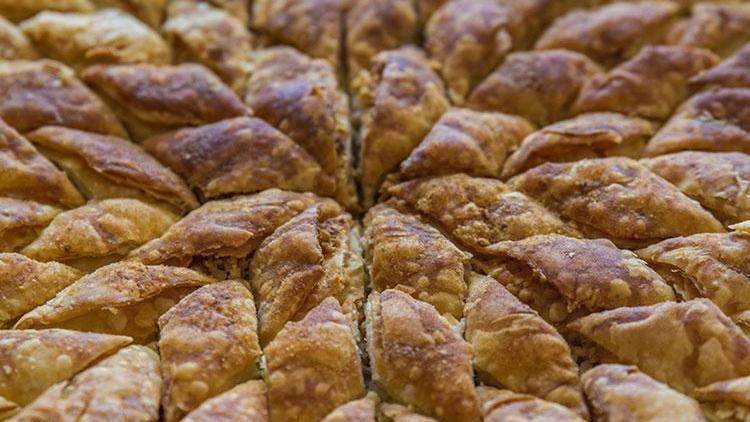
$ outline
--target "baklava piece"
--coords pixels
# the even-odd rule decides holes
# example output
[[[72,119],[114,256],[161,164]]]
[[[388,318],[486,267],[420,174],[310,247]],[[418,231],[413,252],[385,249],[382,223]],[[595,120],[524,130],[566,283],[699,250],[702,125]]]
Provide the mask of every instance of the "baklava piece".
[[[750,41],[750,5],[742,1],[729,1],[725,2],[698,2],[692,6],[690,17],[676,23],[668,33],[667,43],[705,48],[713,51],[720,56],[728,56],[745,43]]]
[[[721,381],[696,389],[693,393],[696,399],[700,402],[704,412],[711,421],[745,421],[750,419],[750,377],[746,376],[730,380]]]
[[[35,421],[108,420],[113,421],[157,421],[159,416],[159,398],[162,382],[159,372],[159,356],[151,349],[144,346],[132,345],[122,349],[67,381],[53,385],[8,422]]]
[[[632,159],[620,157],[588,159],[570,163],[545,163],[509,180],[509,186],[526,194],[560,213],[562,217],[574,223],[587,237],[596,238],[606,237],[621,247],[637,246],[656,242],[667,238],[704,232],[724,232],[722,224],[696,202],[690,199],[669,183]]]
[[[124,11],[136,17],[148,25],[154,28],[159,28],[162,22],[167,4],[169,0],[93,0],[94,4],[100,8],[114,7]]]
[[[117,9],[106,9],[92,13],[64,13],[45,11],[22,23],[20,27],[42,55],[62,62],[77,69],[96,63],[142,63],[167,64],[171,62],[171,51],[169,45],[157,32],[134,17]]]
[[[485,422],[508,422],[513,421],[536,422],[554,421],[559,422],[583,422],[585,419],[562,405],[540,399],[530,395],[516,393],[508,390],[500,390],[490,387],[478,387],[477,392],[482,404],[482,417]]]
[[[92,201],[81,207],[58,214],[42,232],[38,238],[24,248],[21,252],[31,258],[42,261],[58,261],[85,271],[89,271],[123,258],[132,250],[147,242],[160,236],[177,220],[177,216],[156,206],[147,204],[134,199],[106,199]]]
[[[206,3],[193,0],[172,1],[169,6],[168,18],[162,26],[162,30],[172,46],[176,62],[196,62],[202,64],[214,72],[241,96],[244,91],[253,44],[253,37],[243,23],[223,9],[213,7]]]
[[[198,202],[183,180],[136,144],[116,137],[92,133],[56,126],[48,126],[27,134],[27,138],[32,141],[43,154],[66,172],[69,177],[87,199],[132,198],[160,205],[178,214],[197,208]]]
[[[37,14],[42,11],[49,10],[63,12],[94,12],[94,6],[90,0],[0,0],[0,15],[14,22],[18,22]]]
[[[321,422],[376,422],[376,406],[379,400],[375,393],[371,392],[365,398],[353,400],[338,407],[323,418]]]
[[[161,357],[164,382],[163,403],[166,421],[177,421],[206,400],[241,383],[258,377],[258,363],[260,355],[260,347],[258,343],[256,312],[252,294],[244,284],[236,280],[228,280],[204,286],[185,297],[158,319],[160,335],[158,344]]]
[[[612,66],[636,54],[644,45],[661,43],[664,39],[668,28],[679,12],[679,5],[670,1],[643,1],[641,2],[617,2],[592,9],[583,9],[575,10],[555,20],[552,24],[536,42],[535,49],[566,49],[582,53],[605,66]]]
[[[723,88],[702,92],[692,97],[680,106],[671,119],[659,130],[646,147],[645,154],[651,156],[686,150],[723,151],[733,151],[750,153],[750,115],[747,111],[750,107],[750,88]]]
[[[518,52],[508,55],[503,63],[474,89],[468,99],[467,106],[474,109],[504,112],[519,115],[539,126],[547,125],[570,116],[570,108],[585,80],[594,75],[603,72],[600,67],[585,56],[576,52],[561,50]]]
[[[0,59],[5,60],[31,60],[37,58],[38,54],[24,33],[6,19],[0,16]]]
[[[750,43],[748,43],[734,54],[707,71],[692,78],[691,83],[701,88],[710,87],[741,87],[750,88]]]
[[[149,136],[182,126],[201,125],[232,117],[238,117],[250,114],[250,110],[245,106],[237,95],[214,74],[202,65],[196,64],[184,64],[173,66],[160,66],[144,64],[132,65],[95,65],[88,68],[82,73],[82,79],[93,87],[111,105],[128,129],[133,138],[140,141]]]
[[[706,421],[700,407],[696,401],[674,390],[643,373],[634,366],[611,364],[604,364],[591,369],[582,375],[582,380],[587,397],[596,420],[613,421],[633,420],[646,421],[672,421],[676,420],[702,422]]]
[[[457,421],[479,421],[479,401],[475,391],[471,361],[471,346],[452,330],[447,320],[441,316],[433,306],[415,299],[401,291],[389,289],[381,293],[371,292],[367,304],[366,317],[367,344],[374,384],[388,396],[403,404],[412,406],[421,413],[444,420]]]
[[[0,104],[0,117],[8,124],[23,133],[48,125],[59,125],[92,132],[114,135],[127,138],[127,133],[111,109],[79,80],[75,76],[72,69],[58,62],[44,59],[36,61],[8,61],[0,62],[0,90],[3,94],[3,100]]]
[[[491,385],[508,388],[517,392],[530,394],[566,406],[583,417],[589,418],[579,379],[578,368],[571,354],[571,349],[560,334],[534,311],[523,303],[496,281],[489,277],[472,273],[465,313],[465,338],[472,346],[474,364],[480,379]]]
[[[371,205],[386,174],[396,169],[400,162],[406,158],[428,133],[433,125],[448,108],[449,104],[441,80],[433,71],[423,53],[414,47],[409,46],[400,49],[381,53],[376,58],[370,73],[365,73],[358,82],[365,82],[355,88],[363,110],[361,136],[360,166],[365,206]]]
[[[208,399],[182,419],[183,422],[234,422],[238,421],[261,422],[268,422],[267,390],[264,382],[259,380],[253,380],[240,384],[225,392]]]
[[[358,347],[348,320],[335,298],[328,298],[313,309],[300,321],[288,323],[264,350],[270,417],[270,421],[290,421],[311,422],[318,421],[342,404],[364,396],[365,388]]]
[[[61,209],[31,201],[0,197],[0,252],[14,252],[21,249],[36,239],[43,229],[51,222],[54,217],[62,211]]]
[[[114,352],[132,342],[129,337],[90,333],[59,329],[48,329],[46,330],[0,330],[0,359],[3,363],[3,371],[0,371],[0,397],[22,406],[31,402],[48,388],[71,377],[97,360]]]
[[[584,82],[573,108],[574,113],[601,111],[608,111],[657,120],[663,120],[669,117],[673,111],[690,93],[688,85],[689,79],[718,63],[718,57],[707,50],[689,47],[673,46],[646,46],[635,56],[604,74],[594,75]]]

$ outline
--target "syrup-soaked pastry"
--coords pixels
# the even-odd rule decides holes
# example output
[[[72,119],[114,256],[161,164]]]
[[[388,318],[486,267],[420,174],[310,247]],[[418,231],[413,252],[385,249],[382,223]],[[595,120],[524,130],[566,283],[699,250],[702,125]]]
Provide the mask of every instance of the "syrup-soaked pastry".
[[[30,17],[44,10],[49,10],[63,12],[94,12],[94,6],[90,0],[0,0],[0,15],[14,22],[18,22]]]
[[[452,330],[447,320],[441,316],[433,306],[415,299],[402,291],[390,289],[379,293],[372,291],[369,296],[366,311],[367,344],[374,383],[386,394],[402,404],[412,406],[422,414],[435,417],[441,420],[460,421],[479,421],[479,401],[475,392],[471,362],[471,346]]]
[[[132,341],[129,337],[90,333],[59,329],[49,329],[45,330],[0,330],[0,359],[3,363],[3,371],[0,371],[0,397],[22,406],[28,404],[48,388],[59,382],[66,380],[99,359],[118,350]]]
[[[159,372],[159,357],[156,352],[145,346],[132,345],[121,349],[116,353],[85,370],[69,380],[53,385],[8,422],[88,420],[92,421],[157,421],[159,416],[159,398],[162,382]]]
[[[271,188],[279,188],[300,191],[311,191],[323,194],[333,194],[335,182],[306,151],[282,133],[264,121],[253,117],[238,117],[201,126],[185,128],[152,137],[144,141],[143,146],[159,160],[167,165],[186,180],[189,186],[196,191],[201,199],[213,199],[233,194],[252,193]]]
[[[157,321],[160,316],[182,298],[202,285],[212,282],[211,278],[185,268],[158,266],[149,266],[132,262],[121,262],[103,267],[77,280],[61,291],[53,299],[22,316],[15,325],[15,328],[42,328],[46,327],[74,329],[84,331],[128,335],[139,343],[146,343],[156,338],[157,330]]]
[[[29,60],[37,58],[38,54],[24,33],[9,21],[0,16],[0,59],[5,60],[15,60],[24,59]]]
[[[750,41],[750,5],[742,1],[729,1],[727,2],[700,2],[693,5],[690,17],[676,23],[669,32],[667,36],[667,43],[672,44],[691,46],[709,49],[721,56],[728,56],[745,43]]]
[[[389,187],[385,192],[390,199],[389,204],[399,209],[418,213],[430,221],[439,223],[441,230],[448,233],[472,251],[482,252],[493,243],[505,240],[516,240],[539,234],[557,233],[572,236],[579,236],[578,232],[542,206],[522,193],[512,190],[506,185],[498,180],[486,178],[474,178],[461,174],[448,176],[418,179]]]
[[[80,278],[82,273],[68,266],[55,262],[44,263],[32,260],[22,255],[14,253],[0,253],[0,327],[4,327],[17,318],[36,307],[43,304],[54,297],[58,292]]]
[[[102,135],[58,126],[47,126],[26,135],[45,156],[65,171],[84,196],[90,199],[123,198],[133,198],[162,205],[178,214],[196,208],[199,204],[183,180],[136,144],[113,136]]]
[[[154,30],[133,16],[116,9],[105,9],[94,13],[65,13],[45,11],[22,23],[20,27],[42,55],[62,62],[77,69],[96,63],[142,63],[167,64],[171,62],[171,50],[165,40]]]
[[[176,62],[199,62],[214,72],[241,96],[244,90],[253,43],[253,37],[242,21],[231,15],[225,10],[211,6],[207,3],[190,0],[180,0],[169,3],[168,19],[162,25],[162,30],[172,46]]]
[[[699,87],[743,87],[750,88],[750,42],[735,53],[724,60],[717,65],[703,73],[692,78],[690,82]]]
[[[425,29],[425,47],[430,56],[440,64],[442,76],[446,82],[448,92],[454,104],[462,105],[471,89],[499,65],[512,46],[512,41],[507,29],[509,19],[507,9],[494,0],[454,0],[447,3],[433,14]]]
[[[711,421],[747,421],[750,417],[750,376],[744,376],[739,378],[718,382],[696,389],[693,393],[696,399],[700,402],[704,412]]]
[[[37,151],[29,141],[0,119],[0,195],[39,202],[62,207],[75,207],[83,204],[84,200],[65,173],[56,168],[52,163]]]
[[[606,360],[635,365],[646,374],[685,394],[692,394],[694,388],[704,386],[719,381],[750,375],[750,339],[710,301],[705,299],[695,299],[681,303],[669,302],[643,307],[625,307],[588,315],[569,324],[568,328],[577,333],[589,343],[581,352],[588,359],[598,359],[600,355]]]
[[[339,86],[334,68],[328,62],[312,59],[286,46],[263,50],[255,54],[253,64],[254,71],[249,79],[245,101],[253,109],[254,115],[268,122],[287,135],[317,161],[327,176],[335,180],[335,198],[349,209],[356,208],[356,193],[352,177],[352,152],[348,100]]]
[[[660,43],[665,37],[669,24],[675,19],[680,7],[672,1],[656,1],[626,2],[617,2],[592,9],[581,9],[572,11],[554,21],[536,42],[535,49],[566,49],[579,52],[606,66],[612,66],[636,54],[644,45]]]
[[[583,418],[569,409],[558,404],[540,399],[530,395],[522,394],[506,390],[500,390],[490,387],[478,387],[477,392],[481,402],[481,411],[484,422],[546,422],[550,421],[565,422],[584,422]]]
[[[505,61],[491,74],[474,89],[468,99],[467,106],[473,109],[495,111],[519,115],[539,126],[547,125],[570,116],[570,108],[585,80],[594,75],[603,72],[599,66],[582,54],[564,50],[517,52],[508,55]]]
[[[173,66],[159,66],[147,64],[134,64],[132,65],[95,65],[88,68],[82,73],[82,79],[93,87],[111,105],[128,129],[133,138],[140,141],[152,135],[182,126],[205,124],[228,118],[248,115],[250,111],[230,88],[222,83],[218,77],[202,65],[196,64],[184,64]]]
[[[718,63],[718,57],[707,50],[690,47],[674,46],[646,46],[635,56],[604,74],[593,75],[584,82],[573,108],[575,113],[602,111],[618,112],[627,115],[660,120],[668,118],[676,106],[680,104],[690,93],[688,85],[689,79]]]
[[[750,194],[747,190],[747,185],[750,181],[750,156],[742,153],[724,152],[713,152],[685,151],[641,160],[642,164],[680,189],[683,193],[699,202],[706,208],[712,211],[714,215],[726,224],[731,224],[750,219]]]
[[[177,216],[156,206],[133,199],[107,199],[92,201],[81,207],[58,214],[36,240],[22,249],[21,253],[31,258],[42,261],[58,261],[85,271],[90,271],[103,265],[120,260],[132,250],[151,240],[159,237],[177,220]]]
[[[371,204],[385,175],[395,169],[425,137],[433,125],[448,108],[448,103],[441,80],[433,71],[423,53],[414,47],[409,46],[400,49],[384,52],[377,56],[370,73],[363,74],[366,83],[356,86],[356,96],[360,99],[362,108],[366,111],[362,117],[360,166],[365,206]]]
[[[696,401],[674,390],[643,373],[634,366],[614,364],[606,364],[594,367],[582,375],[582,380],[587,397],[596,420],[615,421],[635,420],[642,421],[691,421],[706,422],[700,407]]]
[[[0,252],[13,252],[21,249],[36,239],[43,229],[51,222],[54,217],[62,211],[61,209],[31,201],[10,198],[0,197]]]
[[[251,380],[234,387],[205,401],[183,418],[182,422],[234,422],[238,421],[261,422],[268,422],[268,408],[266,396],[267,392],[264,382],[259,380]]]
[[[655,242],[672,237],[704,232],[724,232],[722,224],[696,202],[681,193],[677,188],[632,159],[621,157],[582,160],[572,163],[545,163],[509,180],[509,186],[526,194],[559,213],[566,219],[572,222],[588,237],[597,238],[606,237],[621,247],[636,246]]]
[[[154,28],[159,28],[162,22],[168,0],[93,0],[94,4],[100,8],[114,7],[122,10],[136,17],[148,25]]]
[[[646,147],[645,155],[652,156],[684,150],[733,151],[750,153],[750,93],[750,88],[722,88],[703,92],[693,96],[680,106],[671,119],[659,130]]]
[[[400,178],[411,179],[428,176],[462,173],[474,176],[495,177],[499,176],[505,159],[534,128],[531,124],[522,117],[494,112],[481,112],[458,108],[451,108],[442,116],[423,140],[400,165]]]
[[[469,255],[457,248],[436,229],[413,216],[401,213],[385,204],[379,204],[370,209],[364,220],[365,228],[365,249],[372,289],[378,291],[394,288],[407,292],[415,298],[433,305],[440,314],[448,314],[460,321],[463,314],[464,300],[468,289],[465,272],[468,267]]]
[[[546,162],[570,162],[582,159],[612,156],[640,157],[646,144],[655,131],[655,126],[647,120],[615,113],[602,112],[584,114],[568,120],[561,121],[545,127],[523,139],[520,145],[506,160],[502,172],[502,178],[508,178]]]
[[[93,132],[113,135],[127,138],[127,133],[113,112],[89,88],[76,78],[72,69],[58,62],[44,59],[35,61],[0,61],[0,90],[3,94],[3,100],[0,104],[0,117],[8,124],[23,133],[48,125],[59,125]]]
[[[160,339],[158,343],[161,356],[164,385],[163,403],[166,421],[177,421],[206,400],[233,387],[238,384],[258,377],[258,362],[260,355],[260,347],[258,343],[256,312],[252,294],[242,282],[235,280],[228,280],[203,286],[182,299],[159,318]]]
[[[312,310],[300,321],[288,323],[264,350],[270,417],[270,421],[319,421],[338,406],[365,395],[365,388],[358,347],[349,322],[335,298],[329,297]]]
[[[560,334],[534,311],[520,301],[499,283],[491,278],[474,273],[470,277],[470,284],[465,313],[465,337],[472,346],[474,365],[481,379],[491,385],[508,388],[517,392],[531,394],[564,405],[587,419],[588,413],[579,380],[578,368],[571,354],[571,349]]]
[[[321,422],[376,422],[376,406],[379,400],[375,393],[371,392],[365,398],[357,399],[341,405],[328,414]]]

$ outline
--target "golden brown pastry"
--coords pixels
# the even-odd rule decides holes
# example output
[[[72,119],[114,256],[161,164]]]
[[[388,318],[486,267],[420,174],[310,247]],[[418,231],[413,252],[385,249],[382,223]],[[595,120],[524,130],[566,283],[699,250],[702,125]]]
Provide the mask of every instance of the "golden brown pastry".
[[[132,250],[164,233],[177,219],[175,215],[160,208],[134,199],[107,199],[92,201],[81,207],[58,214],[42,232],[38,238],[24,248],[21,252],[31,258],[45,262],[55,260],[85,271],[90,271],[103,265],[120,260]]]
[[[555,215],[530,198],[519,192],[511,190],[508,186],[498,180],[485,178],[474,178],[461,174],[448,176],[418,179],[390,187],[385,192],[390,199],[389,204],[401,210],[413,212],[421,215],[430,221],[440,223],[439,229],[451,235],[472,251],[482,252],[493,243],[505,240],[516,240],[539,234],[556,233],[573,236],[579,236],[578,231],[564,223]]]
[[[641,372],[635,366],[612,364],[606,364],[597,366],[583,374],[582,379],[588,400],[596,420],[611,421],[626,421],[631,420],[661,422],[678,421],[706,422],[700,407],[696,401],[672,389]]]
[[[94,6],[90,0],[0,0],[0,14],[11,21],[18,22],[45,10],[50,10],[64,12],[90,12],[94,11]]]
[[[0,197],[0,252],[13,252],[18,251],[38,237],[42,230],[51,222],[54,217],[62,211],[61,209],[31,201]]]
[[[231,15],[241,21],[245,26],[249,26],[250,7],[253,3],[246,0],[202,0],[227,11]]]
[[[339,406],[325,417],[321,422],[375,422],[376,415],[375,408],[379,400],[375,393],[370,392],[365,398],[354,400]]]
[[[427,176],[463,173],[474,176],[498,177],[506,158],[534,128],[530,123],[523,118],[517,116],[493,112],[481,112],[458,108],[451,108],[441,117],[422,141],[400,165],[400,178],[411,179]]]
[[[17,413],[20,409],[18,405],[0,396],[0,417],[4,420],[8,418]]]
[[[568,327],[592,344],[583,350],[584,356],[590,359],[604,352],[607,360],[636,365],[646,374],[685,394],[692,394],[694,388],[707,385],[718,381],[750,375],[750,339],[711,302],[705,299],[696,299],[681,303],[669,302],[643,307],[625,307],[593,314],[574,321]]]
[[[750,41],[750,5],[743,1],[728,1],[724,2],[698,2],[692,6],[690,17],[676,23],[670,30],[666,38],[669,44],[686,45],[709,49],[721,56],[728,56],[745,43]]]
[[[202,285],[212,282],[211,278],[185,268],[158,266],[147,266],[139,263],[121,262],[103,267],[77,280],[57,294],[53,299],[25,314],[16,323],[15,328],[42,328],[46,327],[75,329],[83,331],[130,335],[137,343],[146,343],[155,339],[157,332],[157,318],[181,299]]]
[[[244,23],[223,9],[212,7],[207,3],[190,0],[176,0],[169,4],[168,18],[162,26],[162,30],[172,46],[176,62],[199,62],[217,74],[220,78],[241,96],[244,90],[253,43],[253,38]]]
[[[268,422],[268,408],[266,394],[266,388],[264,382],[259,380],[252,380],[238,385],[227,391],[205,401],[181,420],[185,422],[234,422],[238,421],[261,422]]]
[[[490,387],[478,387],[477,391],[482,403],[482,415],[485,422],[547,422],[551,421],[562,422],[584,422],[582,418],[571,410],[558,404],[543,400],[530,395],[516,393],[508,390],[500,390]]]
[[[534,311],[520,301],[499,283],[491,278],[474,273],[470,277],[470,285],[465,311],[465,338],[472,346],[474,364],[480,379],[493,386],[509,388],[517,392],[531,394],[564,405],[587,419],[588,414],[579,379],[577,366],[571,355],[571,349],[560,334]]]
[[[90,333],[59,329],[48,329],[46,330],[0,330],[0,359],[3,363],[3,371],[0,371],[0,397],[22,406],[28,404],[49,387],[74,375],[102,357],[112,353],[131,342],[129,337]]]
[[[0,328],[8,325],[17,318],[36,307],[43,304],[54,297],[58,292],[80,278],[82,273],[68,266],[54,262],[44,263],[38,262],[16,253],[0,253]]]
[[[364,220],[365,228],[365,250],[372,290],[377,291],[396,288],[434,306],[440,314],[448,314],[458,320],[462,317],[466,293],[468,289],[465,272],[469,264],[469,256],[456,247],[437,230],[431,226],[410,215],[403,214],[384,204],[379,204],[370,209]]]
[[[87,199],[132,198],[161,205],[178,214],[196,208],[199,204],[183,180],[136,144],[120,138],[81,131],[58,126],[47,126],[27,134],[27,138],[32,141],[43,154],[64,170]]]
[[[181,126],[198,125],[211,123],[222,119],[247,115],[251,112],[230,88],[223,84],[219,78],[203,66],[198,64],[183,64],[175,66],[158,66],[146,64],[132,65],[95,65],[88,68],[82,73],[82,79],[93,87],[111,105],[128,129],[133,138],[139,141],[149,136]]]
[[[165,10],[168,0],[93,0],[94,4],[99,8],[114,7],[120,9],[136,17],[148,25],[154,28],[158,28],[161,24],[164,16]]]
[[[532,48],[534,42],[545,28],[556,18],[575,8],[586,8],[602,2],[599,0],[496,0],[507,8],[510,19],[508,27],[512,38],[514,50],[527,50]]]
[[[696,389],[693,393],[696,399],[700,402],[704,412],[712,421],[746,421],[750,416],[750,377],[746,376],[730,380],[721,381]]]
[[[13,60],[24,59],[29,60],[37,58],[38,54],[24,33],[9,21],[0,16],[0,59],[5,60]]]
[[[67,381],[53,385],[8,422],[85,420],[90,421],[156,421],[159,416],[159,397],[162,381],[159,372],[159,356],[151,349],[145,346],[131,345],[106,358]]]
[[[393,403],[382,403],[379,407],[378,412],[379,420],[385,422],[438,422],[437,419],[419,414],[419,413],[414,412],[412,408]]]
[[[727,225],[750,219],[750,195],[746,187],[750,180],[750,156],[740,153],[733,153],[689,151],[685,151],[641,160],[642,164],[680,189],[683,193],[699,202]]]
[[[520,115],[538,126],[547,125],[570,116],[570,108],[581,86],[586,79],[603,71],[599,66],[582,54],[564,50],[518,52],[510,54],[502,64],[473,90],[467,101],[467,106],[473,109],[495,111]]]
[[[604,74],[593,75],[585,81],[573,107],[574,113],[601,111],[619,112],[626,115],[661,120],[668,118],[674,109],[679,104],[689,95],[688,82],[692,76],[699,74],[716,64],[720,59],[708,50],[689,47],[675,46],[646,46],[635,56]]]
[[[73,70],[61,63],[49,60],[27,61],[18,60],[0,62],[0,90],[3,94],[3,100],[0,104],[0,118],[20,132],[27,132],[46,125],[59,125],[93,132],[113,135],[127,138],[127,133],[113,112],[75,76]]]
[[[447,320],[440,316],[434,307],[418,300],[401,291],[390,289],[379,293],[372,291],[369,296],[366,311],[367,345],[374,383],[386,394],[401,403],[412,406],[421,413],[448,421],[479,421],[479,403],[474,387],[471,359],[471,346],[452,330]]]
[[[606,237],[621,247],[635,246],[652,243],[671,237],[704,232],[724,232],[723,225],[697,203],[681,193],[678,189],[637,162],[628,158],[615,157],[583,160],[572,163],[545,163],[509,180],[509,186],[527,194],[573,223],[590,238]]]
[[[355,87],[362,109],[366,110],[362,117],[360,167],[365,206],[370,206],[385,175],[395,169],[423,139],[437,120],[449,107],[441,79],[433,72],[423,53],[414,47],[409,46],[400,49],[381,53],[376,57],[370,73],[364,72],[356,83]]]
[[[512,47],[512,41],[507,29],[509,18],[507,9],[494,0],[455,0],[448,2],[432,15],[425,29],[425,47],[430,56],[440,64],[442,76],[446,82],[448,93],[454,104],[461,105],[471,90],[499,64]]]
[[[228,280],[203,286],[182,299],[159,318],[160,339],[158,343],[161,356],[164,382],[163,403],[166,421],[177,421],[206,400],[233,387],[238,384],[258,377],[258,362],[261,350],[258,341],[256,312],[252,294],[242,282],[235,280]]]
[[[311,310],[301,321],[288,323],[264,350],[266,365],[266,379],[271,421],[318,421],[342,404],[363,396],[365,392],[359,352],[347,318],[343,313],[336,299],[330,297]]]
[[[581,9],[572,11],[554,21],[536,42],[535,49],[566,49],[579,52],[606,66],[612,66],[636,54],[643,45],[658,44],[664,40],[669,24],[674,20],[680,7],[672,1],[649,1],[633,2],[621,1],[591,9]]]
[[[62,62],[77,69],[96,63],[142,63],[167,64],[171,62],[171,51],[168,44],[157,32],[134,17],[117,9],[105,9],[94,13],[65,13],[45,11],[21,23],[20,27],[42,55]]]
[[[750,42],[735,53],[712,68],[703,73],[692,78],[690,82],[694,85],[702,88],[709,87],[743,87],[750,88]]]
[[[671,119],[659,130],[646,147],[645,155],[652,156],[684,150],[733,151],[750,153],[750,113],[746,113],[750,105],[750,88],[725,88],[702,92],[692,97],[680,106]]]
[[[187,181],[188,185],[196,191],[202,200],[213,199],[233,194],[252,193],[271,188],[278,188],[299,191],[313,191],[320,194],[333,194],[335,182],[306,151],[282,133],[264,121],[253,117],[239,117],[192,128],[186,128],[152,137],[144,141],[143,146],[159,160],[170,167]]]
[[[0,195],[35,201],[52,205],[66,207],[75,207],[83,204],[84,200],[67,176],[37,151],[30,142],[0,119]]]

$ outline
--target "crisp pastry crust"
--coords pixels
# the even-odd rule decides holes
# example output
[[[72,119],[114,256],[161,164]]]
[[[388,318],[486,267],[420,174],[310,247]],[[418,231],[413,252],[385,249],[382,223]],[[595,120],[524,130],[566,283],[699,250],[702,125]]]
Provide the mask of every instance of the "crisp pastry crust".
[[[133,199],[106,199],[92,201],[81,207],[58,214],[42,232],[39,237],[20,251],[25,255],[40,261],[58,261],[85,271],[90,271],[101,266],[121,259],[134,249],[165,232],[177,219],[176,215],[155,206]]]
[[[534,311],[520,301],[499,283],[491,278],[474,273],[470,278],[470,284],[465,313],[465,338],[472,346],[473,362],[480,379],[492,385],[509,388],[517,392],[531,394],[566,406],[583,417],[589,418],[579,379],[578,368],[571,354],[571,349],[560,334]]]
[[[743,87],[750,88],[750,42],[735,53],[712,68],[703,73],[692,78],[690,82],[694,85],[702,88],[707,87]]]
[[[635,56],[606,73],[591,76],[584,83],[573,107],[574,113],[580,113],[598,111],[608,111],[617,112],[627,115],[662,120],[668,118],[676,106],[682,102],[689,94],[688,82],[690,78],[701,73],[716,64],[720,59],[708,50],[689,47],[673,46],[645,46]]]
[[[77,280],[57,294],[53,299],[27,313],[19,319],[13,328],[36,328],[53,327],[74,329],[84,331],[128,335],[139,343],[146,343],[155,339],[157,332],[157,318],[181,299],[202,285],[212,282],[211,278],[185,268],[158,266],[147,266],[139,263],[127,262],[119,262],[99,269]]]
[[[504,62],[472,91],[467,103],[468,107],[475,109],[496,111],[520,115],[538,126],[547,125],[570,116],[570,108],[584,81],[588,78],[603,71],[600,67],[584,55],[572,51],[562,50],[518,52],[509,54]]]
[[[582,379],[587,396],[596,420],[615,421],[635,420],[650,421],[672,421],[677,420],[701,422],[706,421],[697,402],[642,373],[634,366],[611,364],[597,366],[582,375]]]
[[[492,112],[482,112],[458,108],[451,108],[441,117],[422,141],[400,165],[400,177],[404,179],[412,179],[421,177],[463,173],[474,176],[495,177],[499,176],[504,162],[508,156],[534,128],[528,121],[518,116]]]
[[[27,138],[34,143],[43,154],[64,170],[82,193],[89,199],[124,198],[133,198],[162,205],[178,214],[196,208],[199,204],[183,180],[136,144],[120,138],[81,131],[58,126],[47,126],[27,134]]]
[[[392,403],[384,403],[379,406],[378,415],[380,421],[389,422],[437,422],[437,419],[419,414],[415,412],[409,407],[404,406]]]
[[[13,252],[18,251],[38,237],[41,232],[52,220],[56,215],[63,211],[59,208],[30,201],[10,198],[0,198],[0,252]]]
[[[266,395],[267,391],[264,382],[259,380],[251,380],[234,387],[205,401],[181,420],[185,422],[234,422],[238,421],[263,422],[268,422],[268,408]]]
[[[207,2],[217,7],[224,9],[231,15],[240,20],[245,26],[249,26],[250,7],[252,3],[245,0],[198,0]]]
[[[379,400],[375,393],[370,392],[365,398],[354,400],[339,406],[325,417],[321,422],[376,422],[376,406]]]
[[[18,22],[34,15],[41,11],[48,10],[64,12],[94,12],[94,6],[90,0],[0,0],[0,14],[11,21]]]
[[[20,409],[18,405],[0,396],[0,417],[4,420],[9,418],[18,412]]]
[[[49,329],[45,330],[0,330],[0,359],[3,363],[4,370],[0,372],[0,397],[22,406],[28,404],[48,388],[59,382],[66,380],[102,357],[112,353],[131,342],[129,337],[90,333],[59,329]]]
[[[169,0],[93,0],[94,4],[99,8],[114,7],[122,10],[136,17],[148,25],[154,28],[159,28],[163,19],[166,6]]]
[[[37,58],[38,54],[24,33],[14,25],[6,19],[0,16],[0,59],[5,60],[17,60],[22,59],[29,60]]]
[[[55,262],[44,263],[38,262],[16,253],[0,253],[0,327],[4,327],[27,312],[51,299],[61,290],[69,285],[82,276],[82,273],[68,266]]]
[[[585,421],[580,416],[563,406],[534,397],[530,395],[516,393],[508,390],[500,390],[490,387],[478,387],[477,391],[482,403],[482,415],[485,422],[544,422],[548,421],[567,422],[581,422]]]
[[[208,124],[222,119],[247,115],[251,112],[230,88],[223,84],[219,78],[203,66],[198,64],[183,64],[175,66],[158,66],[146,64],[132,65],[94,65],[82,72],[82,79],[90,85],[111,104],[128,129],[133,138],[140,141],[149,136],[180,126]]]
[[[256,312],[252,294],[244,284],[236,280],[228,280],[203,286],[182,299],[159,318],[160,339],[158,343],[161,356],[164,382],[163,403],[166,421],[177,421],[206,400],[233,387],[242,382],[258,377],[258,361],[261,353],[258,341]]]
[[[67,381],[52,386],[9,421],[14,422],[52,420],[69,420],[106,421],[116,420],[131,421],[146,421],[157,420],[159,415],[159,397],[162,381],[159,372],[159,356],[149,347],[133,345],[124,348]]]
[[[401,403],[413,406],[421,413],[444,420],[457,421],[479,421],[479,402],[475,393],[471,363],[471,346],[452,330],[447,320],[440,316],[433,306],[417,300],[402,291],[389,289],[380,293],[372,291],[369,296],[366,311],[367,344],[374,383],[386,394]]]
[[[117,9],[106,9],[92,13],[65,13],[45,11],[22,23],[20,27],[42,55],[60,61],[78,69],[94,63],[142,63],[165,64],[170,63],[172,55],[169,46],[159,34],[136,18]]]
[[[728,56],[738,48],[750,40],[750,4],[739,1],[729,1],[727,2],[704,2],[693,4],[691,11],[691,16],[673,25],[667,36],[667,43],[672,44],[693,46],[709,49],[722,56]]]
[[[711,421],[742,421],[747,420],[750,416],[750,377],[749,376],[718,382],[694,390],[694,395],[701,404],[704,412]]]
[[[347,318],[336,300],[330,297],[311,310],[301,321],[288,323],[264,350],[266,366],[266,379],[271,421],[318,421],[339,406],[364,395],[365,391],[359,352]]]
[[[559,212],[564,218],[573,222],[590,238],[606,237],[621,247],[634,246],[651,243],[667,238],[703,232],[723,232],[723,225],[697,203],[681,193],[678,189],[637,162],[628,158],[615,157],[583,160],[573,163],[545,163],[509,180],[509,186],[538,200],[546,206]]]
[[[647,146],[644,154],[652,156],[684,150],[733,151],[750,153],[750,115],[747,111],[750,104],[750,88],[725,88],[706,91],[693,96],[680,107],[669,121],[660,129]]]
[[[26,132],[48,125],[59,125],[97,133],[109,134],[127,138],[127,133],[113,112],[90,90],[82,82],[76,78],[72,69],[58,62],[43,59],[35,61],[26,61],[20,60],[0,62],[0,92],[3,92],[3,100],[0,104],[0,118],[20,132]]]

